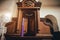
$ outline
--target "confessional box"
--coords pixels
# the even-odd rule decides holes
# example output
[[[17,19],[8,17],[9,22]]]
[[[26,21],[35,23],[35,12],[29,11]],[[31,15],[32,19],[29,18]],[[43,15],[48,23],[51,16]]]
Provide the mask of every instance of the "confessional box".
[[[17,19],[13,20],[11,23],[7,23],[7,35],[13,35],[17,36],[17,35],[21,36],[23,33],[23,36],[38,36],[36,35],[40,36],[44,36],[45,35],[46,37],[46,34],[50,34],[48,36],[51,34],[50,31],[50,29],[48,25],[45,25],[43,21],[40,21],[40,12],[39,14],[40,10],[41,4],[40,2],[36,2],[35,0],[34,1],[30,0],[26,1],[28,0],[23,0],[22,2],[18,2],[17,5],[18,11],[17,15]]]
[[[23,0],[23,1],[19,3],[20,2],[17,3],[18,9],[18,19],[17,23],[18,21],[17,26],[17,33],[20,34],[21,34],[22,30],[24,30],[24,33],[27,34],[32,34],[30,35],[35,34],[38,32],[38,28],[40,20],[40,16],[39,9],[40,11],[40,6],[35,5],[38,3],[40,5],[42,4],[39,2],[34,1],[36,0],[32,1],[34,0],[30,0],[26,1],[28,0]],[[24,28],[23,26],[24,24]],[[20,3],[21,3],[21,4],[20,5]],[[23,24],[23,25],[22,26],[22,24]]]

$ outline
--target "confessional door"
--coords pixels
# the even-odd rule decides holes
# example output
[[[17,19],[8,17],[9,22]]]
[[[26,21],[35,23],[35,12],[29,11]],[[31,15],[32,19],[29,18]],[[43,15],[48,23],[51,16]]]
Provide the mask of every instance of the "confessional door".
[[[35,9],[32,10],[32,9],[26,9],[24,10],[22,8],[21,13],[22,13],[22,15],[20,14],[19,15],[21,15],[21,16],[20,16],[21,18],[18,18],[18,24],[21,24],[20,26],[18,25],[19,27],[16,28],[19,28],[18,30],[20,29],[22,29],[20,30],[20,34],[22,32],[22,30],[24,30],[24,34],[29,36],[29,35],[35,35],[38,32],[38,15],[37,14],[38,14],[37,11]],[[19,21],[21,21],[21,23],[19,23]],[[22,26],[25,26],[22,28]],[[19,19],[21,19],[19,20]],[[22,25],[22,24],[24,24]],[[21,27],[20,26],[21,26]],[[19,27],[20,27],[20,28]]]

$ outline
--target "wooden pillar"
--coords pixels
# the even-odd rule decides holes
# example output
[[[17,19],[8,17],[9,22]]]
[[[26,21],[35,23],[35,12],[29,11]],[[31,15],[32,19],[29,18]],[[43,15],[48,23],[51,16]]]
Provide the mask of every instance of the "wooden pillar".
[[[17,33],[20,34],[21,32],[22,22],[23,18],[23,14],[21,10],[19,8],[18,19],[17,23],[18,21],[17,26]]]

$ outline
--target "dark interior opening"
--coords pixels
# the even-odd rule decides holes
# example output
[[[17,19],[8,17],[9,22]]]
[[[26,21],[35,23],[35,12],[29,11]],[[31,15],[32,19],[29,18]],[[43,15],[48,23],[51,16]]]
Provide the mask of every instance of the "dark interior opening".
[[[50,31],[52,35],[54,32],[53,28],[53,24],[51,20],[50,19],[46,19],[46,24],[47,22],[50,27]]]

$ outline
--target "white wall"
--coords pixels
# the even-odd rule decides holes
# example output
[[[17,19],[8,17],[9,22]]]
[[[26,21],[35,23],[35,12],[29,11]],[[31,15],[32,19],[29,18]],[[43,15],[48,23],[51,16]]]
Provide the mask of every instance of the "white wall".
[[[47,15],[52,15],[56,17],[58,24],[59,30],[60,32],[60,7],[43,7],[45,8],[41,8],[40,13],[40,17],[43,18]]]
[[[6,1],[3,0],[0,4],[1,5],[0,8],[0,15],[7,13],[9,13],[13,15],[14,17],[18,14],[16,14],[17,10],[16,0],[4,0]]]
[[[58,24],[59,30],[60,32],[60,0],[39,0],[43,3],[42,4],[40,12],[40,17],[44,18],[45,16],[49,14],[50,15],[52,15],[56,17]]]

